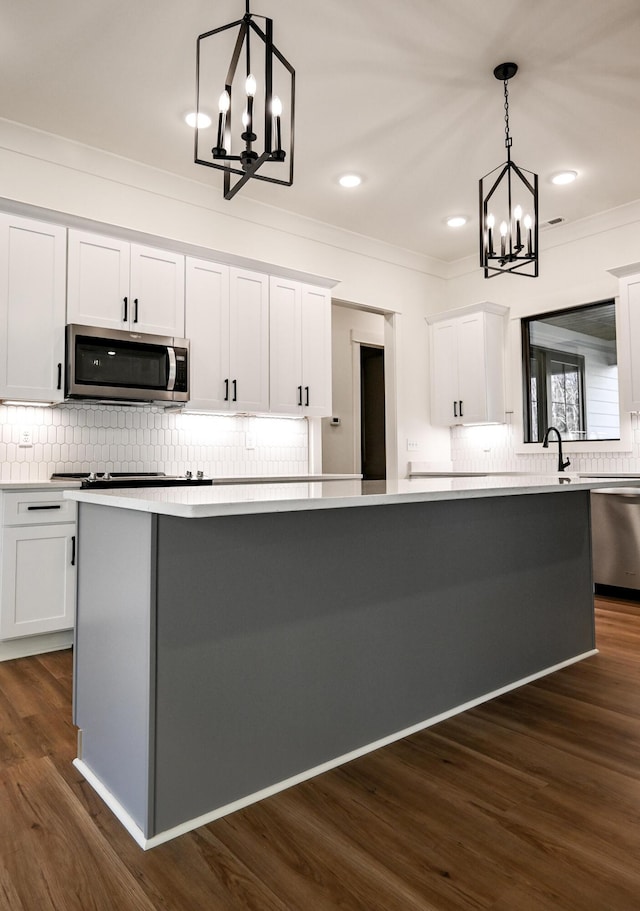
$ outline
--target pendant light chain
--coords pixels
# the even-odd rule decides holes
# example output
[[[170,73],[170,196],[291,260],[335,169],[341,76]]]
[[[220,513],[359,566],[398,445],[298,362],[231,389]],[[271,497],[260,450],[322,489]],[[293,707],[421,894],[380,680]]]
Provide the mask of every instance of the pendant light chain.
[[[508,88],[508,82],[505,78],[504,83],[504,95],[505,125],[505,146],[508,150],[512,144],[512,140],[509,131],[509,111]]]

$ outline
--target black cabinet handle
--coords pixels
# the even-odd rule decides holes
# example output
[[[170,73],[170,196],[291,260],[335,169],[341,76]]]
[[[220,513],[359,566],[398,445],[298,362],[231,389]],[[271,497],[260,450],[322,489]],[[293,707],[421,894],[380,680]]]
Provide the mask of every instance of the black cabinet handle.
[[[57,368],[57,389],[61,391],[62,385],[62,363],[58,363]]]
[[[454,401],[453,406],[454,417],[458,417],[457,410],[457,403],[458,402]]]
[[[309,386],[305,386],[305,390],[306,396],[305,405],[308,406],[309,406],[310,402],[309,401]]]
[[[229,380],[228,378],[224,380],[225,384],[225,392],[224,401],[227,402],[229,401]]]
[[[135,299],[134,300],[134,318],[133,322],[136,323],[138,322],[138,298],[137,298]]]
[[[71,565],[74,566],[76,561],[76,537],[74,534],[71,539],[72,547]]]
[[[237,401],[237,382],[235,378],[233,381],[233,394],[232,401],[235,402]]]
[[[301,385],[297,387],[298,391],[298,405],[302,407],[302,387]]]
[[[27,509],[29,511],[56,510],[61,509],[61,504],[53,504],[49,505],[28,506]]]
[[[128,298],[126,295],[123,300],[124,300],[124,305],[123,322],[127,322],[128,318]]]
[[[459,412],[461,418],[463,415],[463,401],[461,400],[459,400]]]

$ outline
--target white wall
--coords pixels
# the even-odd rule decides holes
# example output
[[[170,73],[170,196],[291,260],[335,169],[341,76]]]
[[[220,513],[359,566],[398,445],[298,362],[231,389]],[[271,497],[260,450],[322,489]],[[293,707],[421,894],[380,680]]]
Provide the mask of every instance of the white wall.
[[[448,447],[448,434],[430,432],[426,351],[425,314],[442,308],[446,300],[445,267],[437,261],[254,202],[241,193],[230,202],[223,200],[220,177],[193,165],[198,182],[181,178],[0,119],[0,197],[97,222],[99,226],[112,225],[192,246],[240,257],[338,280],[333,295],[342,300],[397,313],[398,441],[417,440],[420,449],[412,458],[439,458]],[[398,471],[401,476],[407,473],[407,446],[398,444]],[[286,206],[286,189],[282,189],[282,206]]]

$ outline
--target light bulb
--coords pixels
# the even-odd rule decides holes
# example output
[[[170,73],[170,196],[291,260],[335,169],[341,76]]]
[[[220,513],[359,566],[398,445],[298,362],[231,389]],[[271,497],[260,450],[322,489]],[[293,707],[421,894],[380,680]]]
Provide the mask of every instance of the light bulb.
[[[514,210],[514,217],[518,222],[522,217],[522,207],[519,205],[517,205]]]
[[[500,225],[500,233],[502,237],[506,237],[508,229],[508,227],[506,221],[502,221]]]
[[[531,215],[527,214],[524,217],[524,225],[527,230],[530,230],[532,226],[532,219]]]
[[[226,90],[221,93],[219,99],[218,106],[219,112],[225,114],[229,111],[230,105],[230,98],[229,94]]]
[[[271,107],[273,116],[275,117],[279,117],[282,115],[283,107],[282,102],[276,94],[272,99]]]
[[[249,74],[246,79],[245,87],[247,95],[251,97],[255,96],[257,84],[255,77],[251,74]]]
[[[249,116],[247,111],[245,110],[242,115],[242,123],[244,128],[247,128],[249,123]]]
[[[489,213],[487,216],[486,221],[487,226],[489,229],[493,229],[495,225],[495,218],[493,214]]]

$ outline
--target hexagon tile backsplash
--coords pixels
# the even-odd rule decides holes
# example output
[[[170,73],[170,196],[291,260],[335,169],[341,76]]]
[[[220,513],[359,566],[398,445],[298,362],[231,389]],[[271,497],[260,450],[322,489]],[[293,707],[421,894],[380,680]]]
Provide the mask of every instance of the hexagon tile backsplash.
[[[54,472],[95,471],[162,471],[173,476],[199,470],[210,476],[246,476],[303,474],[308,471],[308,427],[305,419],[167,412],[156,406],[133,407],[94,405],[83,403],[46,408],[0,405],[0,481],[47,480]],[[22,445],[27,437],[32,445]]]

